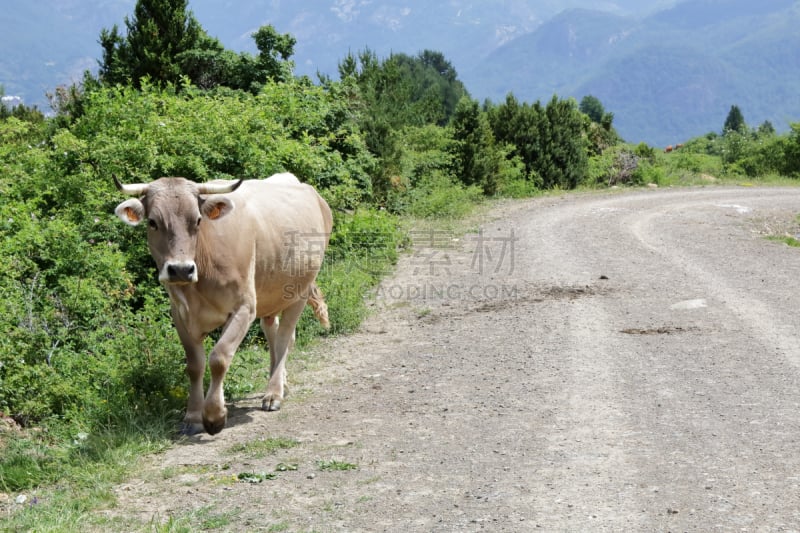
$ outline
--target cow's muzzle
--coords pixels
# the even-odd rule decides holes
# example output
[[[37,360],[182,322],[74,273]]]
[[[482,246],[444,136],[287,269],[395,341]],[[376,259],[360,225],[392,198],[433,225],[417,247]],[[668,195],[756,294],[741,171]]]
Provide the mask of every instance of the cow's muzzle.
[[[158,279],[163,283],[174,284],[187,284],[196,283],[198,280],[197,268],[195,262],[174,262],[165,264]]]

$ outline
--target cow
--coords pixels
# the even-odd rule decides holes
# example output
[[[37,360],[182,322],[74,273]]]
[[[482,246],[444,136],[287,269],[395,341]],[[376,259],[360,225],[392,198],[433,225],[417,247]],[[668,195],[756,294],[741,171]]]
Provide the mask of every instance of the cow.
[[[669,153],[673,151],[673,147],[672,145],[668,145],[664,150],[665,153]]]
[[[158,269],[158,277],[169,295],[171,316],[186,355],[186,368],[190,383],[188,405],[182,432],[190,435],[201,433],[217,434],[225,427],[227,415],[224,399],[223,382],[235,352],[247,333],[252,322],[257,318],[268,342],[270,355],[270,376],[262,403],[262,410],[279,410],[287,392],[285,362],[294,343],[296,325],[307,302],[323,326],[329,327],[327,307],[316,281],[332,229],[332,214],[327,202],[309,185],[303,184],[292,174],[284,173],[262,180],[243,180],[196,183],[181,177],[164,177],[148,183],[122,185],[114,175],[113,179],[120,192],[133,197],[117,205],[114,213],[125,223],[134,226],[146,221],[148,247]],[[211,379],[205,398],[203,388],[206,356],[202,340],[219,326],[222,332],[208,357]]]

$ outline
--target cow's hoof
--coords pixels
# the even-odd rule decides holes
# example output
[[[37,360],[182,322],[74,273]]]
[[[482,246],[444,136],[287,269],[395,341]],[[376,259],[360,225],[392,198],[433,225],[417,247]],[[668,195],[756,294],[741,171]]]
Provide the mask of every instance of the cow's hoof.
[[[262,410],[267,411],[276,411],[280,410],[282,401],[280,398],[272,397],[267,396],[262,401]]]
[[[205,430],[208,434],[213,435],[217,434],[222,431],[225,426],[226,422],[226,417],[224,417],[218,421],[210,421],[204,417],[203,422],[203,426]]]
[[[193,423],[185,422],[180,426],[179,434],[183,436],[192,436],[205,432],[204,425],[200,423]]]

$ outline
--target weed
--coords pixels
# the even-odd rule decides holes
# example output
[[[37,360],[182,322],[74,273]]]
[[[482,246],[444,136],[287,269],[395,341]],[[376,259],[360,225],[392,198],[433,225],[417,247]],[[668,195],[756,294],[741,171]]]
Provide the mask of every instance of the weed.
[[[234,445],[225,451],[230,454],[243,454],[251,458],[261,458],[275,453],[279,450],[292,448],[300,445],[299,441],[289,438],[276,437],[257,440]]]
[[[790,236],[768,236],[767,239],[774,242],[780,242],[785,244],[791,247],[800,247],[800,240],[794,237]]]
[[[202,475],[230,469],[230,465],[226,463],[222,465],[209,465],[205,464],[201,465],[184,465],[164,468],[161,472],[162,479],[166,480],[174,478],[178,476],[189,474]]]
[[[335,460],[321,460],[317,462],[317,466],[319,470],[324,471],[343,471],[354,470],[358,468],[356,464]]]
[[[232,521],[238,513],[233,511],[218,513],[213,513],[210,511],[214,508],[209,506],[197,511],[198,518],[200,519],[200,529],[204,530],[217,529],[230,525]]]
[[[234,519],[239,515],[239,511],[231,511],[219,513],[213,513],[214,506],[204,506],[179,516],[171,515],[167,517],[166,521],[162,521],[161,516],[157,514],[149,521],[149,530],[158,533],[190,533],[199,530],[210,530],[224,528],[230,525]]]
[[[237,475],[237,479],[241,482],[248,483],[260,483],[266,480],[271,480],[276,478],[277,474],[273,473],[269,473],[263,472],[259,473],[247,472],[242,472]]]
[[[156,533],[190,533],[192,529],[187,518],[177,518],[173,516],[169,516],[166,521],[167,522],[162,523],[160,517],[157,515],[150,520],[150,530]]]

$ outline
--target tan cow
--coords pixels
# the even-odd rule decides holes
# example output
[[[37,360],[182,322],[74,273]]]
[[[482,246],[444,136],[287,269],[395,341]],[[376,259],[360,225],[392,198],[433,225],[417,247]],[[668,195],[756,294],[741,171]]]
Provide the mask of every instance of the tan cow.
[[[184,432],[191,434],[204,430],[214,435],[225,427],[227,412],[224,401],[223,380],[233,357],[254,319],[258,318],[269,343],[271,374],[261,408],[272,411],[279,409],[286,393],[286,357],[294,342],[296,325],[307,301],[323,325],[328,326],[327,307],[315,281],[332,228],[332,215],[328,205],[311,186],[300,183],[292,174],[279,174],[264,180],[217,181],[200,185],[179,177],[161,178],[147,184],[123,185],[113,178],[121,192],[137,197],[123,202],[114,210],[118,217],[133,227],[146,220],[148,227],[148,245],[170,298],[172,318],[185,351],[190,385]],[[217,327],[222,327],[221,336],[208,357],[212,378],[207,393],[203,397],[203,379],[206,361],[203,339]]]

